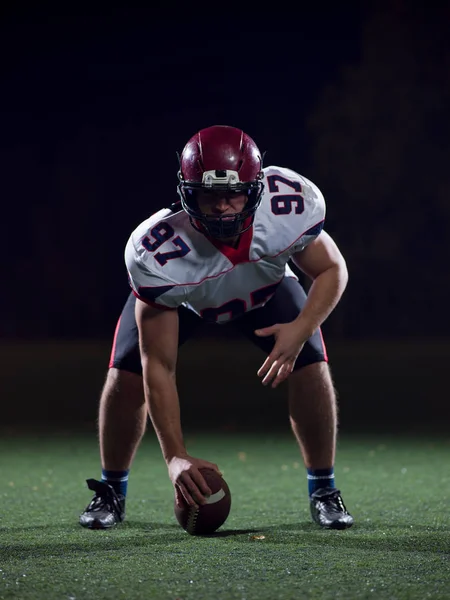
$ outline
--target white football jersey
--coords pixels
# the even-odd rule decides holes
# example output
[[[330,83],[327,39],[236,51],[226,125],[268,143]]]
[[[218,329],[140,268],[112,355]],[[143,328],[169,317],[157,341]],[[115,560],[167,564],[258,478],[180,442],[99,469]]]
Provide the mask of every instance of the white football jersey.
[[[192,310],[207,321],[223,323],[265,304],[274,294],[278,285],[285,276],[296,277],[288,265],[289,257],[303,249],[321,233],[325,216],[325,202],[322,194],[315,184],[290,169],[273,166],[264,169],[264,191],[251,228],[242,234],[237,248],[232,248],[196,230],[183,210],[174,213],[169,209],[160,210],[138,226],[129,238],[125,252],[125,258],[130,284],[135,295],[142,300],[163,309],[174,309],[182,305]]]

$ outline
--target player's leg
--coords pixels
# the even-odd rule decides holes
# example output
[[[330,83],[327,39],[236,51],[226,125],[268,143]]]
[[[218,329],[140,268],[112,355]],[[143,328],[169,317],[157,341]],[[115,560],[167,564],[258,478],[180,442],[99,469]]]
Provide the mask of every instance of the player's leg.
[[[103,470],[110,471],[123,471],[129,469],[132,463],[135,453],[145,431],[147,418],[147,414],[143,392],[142,375],[122,369],[111,367],[108,371],[100,399],[98,419],[99,441],[101,462]]]
[[[328,364],[322,360],[294,370],[288,380],[289,415],[292,429],[301,449],[306,468],[313,470],[326,470],[331,468],[334,463],[337,431],[337,407],[336,396]],[[324,481],[309,479],[309,492],[314,492],[323,482],[329,486],[334,484],[332,475],[324,477]],[[308,398],[314,398],[316,402],[311,402]]]
[[[87,528],[100,529],[111,527],[124,519],[129,470],[140,442],[145,432],[147,420],[147,410],[144,398],[138,332],[134,314],[135,306],[135,297],[131,293],[125,304],[116,328],[108,371],[99,404],[99,440],[102,474],[100,482],[94,479],[87,480],[88,486],[95,494],[91,502],[80,517],[80,524]],[[183,344],[193,334],[201,321],[193,312],[180,307],[179,345]]]
[[[339,490],[335,486],[334,470],[337,430],[337,407],[336,396],[328,364],[322,360],[295,369],[288,379],[289,410],[291,426],[301,450],[307,471],[308,485],[312,518],[320,525],[327,528],[345,529],[353,525],[353,519],[346,509]]]
[[[306,343],[295,364],[294,371],[288,379],[289,411],[291,426],[301,451],[307,472],[312,518],[324,527],[343,528],[351,526],[353,520],[343,505],[339,490],[335,489],[334,474],[334,464],[337,430],[337,402],[321,332],[317,330]],[[274,341],[273,337],[262,338],[255,335],[254,330],[270,326],[276,323],[285,323],[293,321],[301,311],[307,296],[299,282],[291,277],[286,277],[279,285],[275,294],[265,306],[248,313],[236,323],[241,330],[245,334],[267,354],[271,351]]]
[[[98,413],[98,429],[101,465],[101,481],[87,479],[88,486],[95,494],[91,502],[80,516],[79,522],[82,526],[95,529],[103,529],[113,526],[125,518],[125,501],[127,492],[129,472],[135,453],[145,431],[147,416],[143,390],[137,328],[134,317],[135,299],[131,293],[124,306],[116,327],[108,370],[100,398]]]
[[[142,380],[142,370],[140,357],[138,331],[135,319],[135,297],[131,292],[124,306],[116,327],[106,380],[100,397],[98,422],[100,453],[103,472],[121,472],[128,471],[132,463],[135,453],[145,431],[147,419],[147,415]],[[103,473],[102,478],[122,493],[126,493],[125,485],[116,485],[113,477],[109,477]],[[123,474],[119,479],[125,479]]]

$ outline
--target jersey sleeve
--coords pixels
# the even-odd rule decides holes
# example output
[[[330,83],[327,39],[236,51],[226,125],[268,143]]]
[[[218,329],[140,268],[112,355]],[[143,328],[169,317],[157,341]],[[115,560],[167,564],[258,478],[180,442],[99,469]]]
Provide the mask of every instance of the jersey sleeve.
[[[290,249],[292,254],[299,252],[308,246],[312,241],[318,237],[324,227],[326,210],[325,200],[320,190],[314,183],[303,176],[299,176],[302,182],[302,194],[304,201],[304,219],[302,223],[302,230],[299,237]]]
[[[324,226],[326,209],[324,197],[319,189],[312,181],[288,168],[276,166],[270,166],[264,169],[266,186],[263,213],[265,228],[264,235],[274,240],[266,243],[268,247],[273,248],[277,246],[290,256],[301,251],[316,238],[319,236]]]
[[[144,262],[143,247],[141,251],[135,241],[139,242],[139,236],[132,234],[128,241],[125,250],[125,260],[128,276],[129,283],[135,296],[146,303],[161,309],[169,310],[175,309],[185,301],[186,292],[184,287],[169,280],[161,274],[151,270]]]

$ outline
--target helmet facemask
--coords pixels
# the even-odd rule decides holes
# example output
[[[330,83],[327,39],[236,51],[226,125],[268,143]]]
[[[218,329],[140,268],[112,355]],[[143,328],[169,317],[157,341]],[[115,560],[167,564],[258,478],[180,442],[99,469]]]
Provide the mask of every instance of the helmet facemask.
[[[218,239],[232,238],[240,235],[250,228],[253,222],[255,213],[260,203],[264,186],[262,179],[263,175],[262,170],[258,175],[256,180],[249,182],[240,182],[238,172],[230,170],[211,170],[203,173],[201,182],[185,181],[180,169],[178,174],[180,182],[178,186],[178,192],[180,196],[183,208],[187,213],[194,228],[201,231],[205,230],[212,237]],[[221,193],[228,194],[245,195],[247,199],[244,209],[239,213],[223,215],[217,215],[207,214],[200,211],[198,201],[198,195],[202,192]],[[251,217],[250,223],[247,221]]]

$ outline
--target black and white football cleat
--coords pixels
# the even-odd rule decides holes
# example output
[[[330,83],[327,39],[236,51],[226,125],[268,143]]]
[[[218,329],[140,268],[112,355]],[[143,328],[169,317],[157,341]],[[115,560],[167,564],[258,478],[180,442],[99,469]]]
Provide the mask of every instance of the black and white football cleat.
[[[334,488],[321,488],[313,493],[310,498],[310,507],[312,519],[321,526],[328,529],[347,529],[353,525],[353,518],[347,510],[344,504],[339,490]]]
[[[98,481],[94,479],[87,479],[87,484],[89,489],[95,492],[94,497],[79,518],[79,523],[84,527],[92,529],[105,529],[110,528],[121,522],[125,519],[125,496],[116,493],[112,486],[102,481]]]

